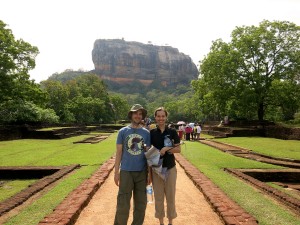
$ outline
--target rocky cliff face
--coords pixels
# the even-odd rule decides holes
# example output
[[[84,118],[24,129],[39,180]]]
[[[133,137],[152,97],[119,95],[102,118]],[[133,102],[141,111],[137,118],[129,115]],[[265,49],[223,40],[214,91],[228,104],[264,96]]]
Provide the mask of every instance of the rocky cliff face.
[[[196,66],[192,61],[190,57],[178,51],[178,49],[167,46],[157,46],[150,44],[144,44],[136,42],[128,42],[118,39],[109,40],[103,39],[99,39],[95,41],[92,53],[92,58],[95,68],[95,73],[99,74],[104,79],[106,79],[120,83],[132,82],[138,80],[145,85],[149,85],[154,81],[158,81],[165,86],[174,85],[181,83],[189,83],[192,79],[196,79],[198,75],[198,71]]]

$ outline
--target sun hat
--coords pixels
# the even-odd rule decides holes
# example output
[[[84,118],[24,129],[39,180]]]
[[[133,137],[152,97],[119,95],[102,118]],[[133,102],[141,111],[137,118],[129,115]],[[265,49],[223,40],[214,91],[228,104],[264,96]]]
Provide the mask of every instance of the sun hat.
[[[128,113],[128,117],[131,121],[132,115],[132,113],[137,111],[140,110],[142,111],[143,119],[145,118],[147,114],[147,110],[143,108],[140,104],[134,104],[131,108],[129,112]]]

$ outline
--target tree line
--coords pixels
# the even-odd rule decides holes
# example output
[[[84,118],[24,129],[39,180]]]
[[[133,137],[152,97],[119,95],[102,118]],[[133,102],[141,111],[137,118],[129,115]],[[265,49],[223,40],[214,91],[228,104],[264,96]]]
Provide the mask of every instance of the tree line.
[[[265,119],[274,120],[293,120],[300,107],[300,27],[290,22],[284,21],[275,21],[271,22],[265,20],[257,26],[249,26],[237,27],[232,32],[231,37],[231,41],[227,43],[221,40],[214,41],[208,54],[202,61],[200,67],[200,76],[199,80],[191,82],[199,103],[199,109],[202,109],[204,114],[211,117],[222,115],[227,115],[233,118],[257,119],[261,121]]]
[[[119,88],[103,81],[96,75],[91,72],[73,71],[67,70],[61,74],[55,74],[39,84],[30,79],[29,73],[35,66],[35,58],[39,53],[38,48],[22,40],[16,40],[11,30],[7,28],[5,23],[0,20],[0,124],[49,122],[50,123],[78,123],[82,124],[105,123],[115,123],[120,120],[126,120],[128,110],[132,104],[139,103],[147,108],[149,117],[153,117],[152,112],[159,106],[165,106],[170,113],[169,122],[175,122],[180,120],[189,121],[220,120],[225,116],[235,120],[241,119],[254,120],[293,121],[300,122],[299,110],[300,102],[300,27],[287,21],[263,21],[257,26],[249,26],[237,27],[232,32],[231,41],[227,43],[220,39],[214,41],[209,52],[200,63],[199,70],[199,79],[191,81],[191,85],[178,85],[169,89],[163,88],[158,84],[154,84],[150,87],[133,86],[129,88],[125,86]]]

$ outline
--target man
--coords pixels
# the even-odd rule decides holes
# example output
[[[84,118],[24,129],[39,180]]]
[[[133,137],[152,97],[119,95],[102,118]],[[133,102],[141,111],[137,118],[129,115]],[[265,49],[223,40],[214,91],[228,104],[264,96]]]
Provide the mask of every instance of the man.
[[[130,207],[130,201],[133,193],[134,210],[133,213],[133,221],[130,225],[142,225],[144,220],[147,202],[146,191],[146,187],[147,183],[150,184],[150,176],[148,176],[147,163],[144,153],[150,146],[150,134],[148,130],[141,125],[141,121],[146,118],[147,112],[140,104],[134,104],[128,114],[128,118],[131,120],[131,124],[120,129],[118,135],[116,145],[115,173],[114,180],[117,186],[119,186],[119,190],[117,198],[117,206],[114,225],[127,225]]]

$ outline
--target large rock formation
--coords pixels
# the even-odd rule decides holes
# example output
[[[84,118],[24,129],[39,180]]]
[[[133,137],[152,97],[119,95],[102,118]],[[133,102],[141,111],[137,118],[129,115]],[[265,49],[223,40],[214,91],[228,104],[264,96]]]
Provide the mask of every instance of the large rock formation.
[[[117,39],[108,40],[104,39],[97,39],[94,44],[94,48],[92,52],[92,58],[95,68],[95,73],[99,74],[104,79],[106,79],[120,83],[132,82],[138,80],[145,85],[149,85],[154,81],[159,81],[163,86],[175,85],[181,83],[189,83],[192,79],[196,79],[198,75],[198,71],[196,66],[192,61],[190,57],[180,52],[175,48],[167,46],[157,46],[150,44],[144,44],[136,42],[127,42],[123,40]]]

